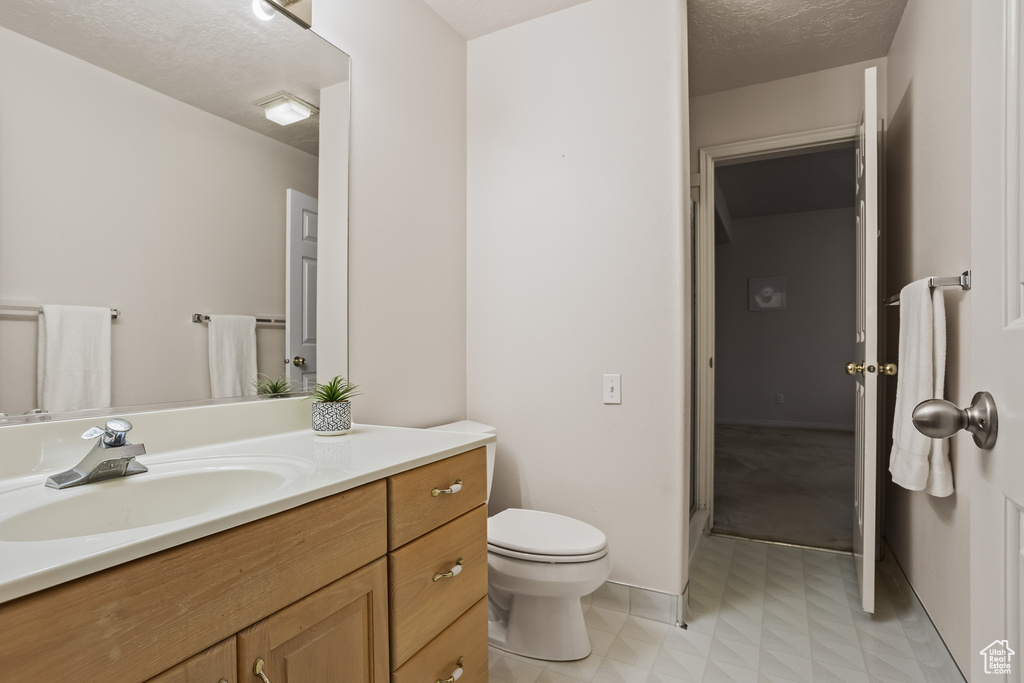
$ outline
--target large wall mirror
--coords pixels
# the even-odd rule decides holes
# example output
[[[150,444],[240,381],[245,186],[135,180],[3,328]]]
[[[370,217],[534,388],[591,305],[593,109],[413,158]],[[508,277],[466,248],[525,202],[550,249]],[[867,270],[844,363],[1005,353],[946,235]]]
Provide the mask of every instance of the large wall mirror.
[[[0,425],[86,414],[23,415],[39,407],[37,392],[39,307],[50,304],[105,307],[119,311],[111,326],[111,406],[82,406],[110,412],[134,407],[212,401],[207,323],[193,321],[194,315],[250,315],[277,322],[289,314],[307,342],[316,340],[315,296],[305,313],[285,301],[287,194],[320,199],[319,225],[306,226],[307,236],[324,244],[332,233],[342,256],[332,259],[332,280],[344,282],[344,233],[347,224],[349,56],[283,16],[258,17],[251,0],[198,0],[184,4],[157,0],[5,0],[0,5],[0,275],[0,414]],[[271,378],[286,376],[285,324],[270,322],[256,326],[258,372]],[[289,126],[271,122],[258,104],[286,92],[311,107],[314,114]],[[330,317],[343,320],[348,313],[334,303]],[[315,266],[305,274],[316,281]]]

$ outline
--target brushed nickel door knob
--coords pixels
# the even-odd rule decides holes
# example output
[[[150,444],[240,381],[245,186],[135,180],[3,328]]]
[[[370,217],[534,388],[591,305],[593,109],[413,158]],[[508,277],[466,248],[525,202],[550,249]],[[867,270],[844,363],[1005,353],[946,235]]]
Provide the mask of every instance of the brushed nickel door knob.
[[[995,444],[998,431],[998,416],[994,400],[988,392],[977,392],[973,398],[972,403],[967,409],[961,409],[951,402],[939,399],[930,399],[919,404],[913,411],[913,422],[918,431],[931,438],[948,438],[963,429],[971,433],[977,446],[984,450],[990,450]]]

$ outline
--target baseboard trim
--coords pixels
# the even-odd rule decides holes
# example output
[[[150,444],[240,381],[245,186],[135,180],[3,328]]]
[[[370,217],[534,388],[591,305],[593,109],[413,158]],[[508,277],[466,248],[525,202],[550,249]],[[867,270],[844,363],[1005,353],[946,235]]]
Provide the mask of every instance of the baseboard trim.
[[[856,429],[854,424],[815,423],[790,421],[759,420],[716,418],[715,424],[740,426],[765,427],[797,428],[817,430],[840,431],[847,431],[852,432]]]
[[[681,627],[685,624],[686,612],[686,591],[682,594],[667,593],[613,581],[607,581],[591,595],[582,597],[582,603],[594,606],[628,613],[635,616]]]
[[[882,558],[877,562],[878,568],[876,575],[878,581],[891,580],[895,585],[897,591],[912,598],[913,602],[908,608],[912,610],[918,607],[931,624],[948,658],[951,666],[957,669],[966,681],[963,669],[953,656],[949,648],[913,586],[900,565],[886,539],[882,537]]]

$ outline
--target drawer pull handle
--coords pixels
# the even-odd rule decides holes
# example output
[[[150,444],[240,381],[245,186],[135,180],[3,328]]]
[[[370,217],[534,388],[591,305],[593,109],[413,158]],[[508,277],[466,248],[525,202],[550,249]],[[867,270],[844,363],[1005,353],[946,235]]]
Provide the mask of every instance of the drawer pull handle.
[[[449,678],[443,679],[437,679],[436,683],[453,683],[459,679],[463,673],[463,667],[464,657],[460,656],[457,661],[457,667]]]
[[[449,488],[445,489],[438,489],[436,488],[432,489],[431,494],[432,497],[436,497],[441,494],[452,494],[456,493],[460,491],[462,487],[462,479],[460,478],[453,484]]]
[[[270,683],[270,680],[264,672],[265,665],[265,661],[261,658],[257,658],[254,663],[253,671],[254,675],[258,676],[262,679],[263,683]]]
[[[442,578],[451,578],[458,575],[463,570],[463,558],[459,557],[456,563],[447,573],[435,573],[433,577],[433,581],[436,582]]]

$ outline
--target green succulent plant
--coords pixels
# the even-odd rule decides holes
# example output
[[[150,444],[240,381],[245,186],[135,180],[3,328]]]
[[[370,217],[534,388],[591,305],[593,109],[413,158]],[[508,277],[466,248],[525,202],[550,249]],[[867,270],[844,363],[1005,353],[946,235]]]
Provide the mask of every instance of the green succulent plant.
[[[336,376],[325,384],[316,384],[311,397],[315,402],[328,403],[335,403],[348,401],[359,393],[355,391],[358,387],[341,376]]]
[[[294,387],[291,380],[283,377],[277,379],[273,379],[266,375],[261,373],[253,380],[252,384],[256,391],[257,395],[265,396],[273,398],[283,397],[291,393]]]

